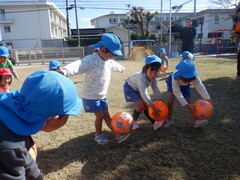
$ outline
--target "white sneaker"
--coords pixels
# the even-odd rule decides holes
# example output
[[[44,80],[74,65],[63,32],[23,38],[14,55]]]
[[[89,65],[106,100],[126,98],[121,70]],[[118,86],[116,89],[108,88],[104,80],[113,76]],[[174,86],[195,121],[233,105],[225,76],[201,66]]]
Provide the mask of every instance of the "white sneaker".
[[[122,134],[119,133],[115,135],[115,139],[116,139],[118,143],[122,143],[122,142],[126,141],[131,134],[132,133]]]
[[[162,126],[167,128],[171,125],[173,125],[173,120],[171,119],[166,118],[165,121],[166,119],[166,123]]]
[[[132,130],[136,130],[140,128],[139,127],[138,123],[134,121],[132,128]]]
[[[153,129],[156,130],[163,126],[167,123],[166,119],[165,119],[161,121],[155,121],[153,125]]]
[[[208,120],[206,119],[201,120],[197,119],[198,120],[195,120],[194,124],[194,128],[200,128],[206,126],[208,124]]]
[[[103,133],[99,135],[95,135],[95,141],[100,145],[105,145],[110,143],[110,141],[106,138],[104,134]]]

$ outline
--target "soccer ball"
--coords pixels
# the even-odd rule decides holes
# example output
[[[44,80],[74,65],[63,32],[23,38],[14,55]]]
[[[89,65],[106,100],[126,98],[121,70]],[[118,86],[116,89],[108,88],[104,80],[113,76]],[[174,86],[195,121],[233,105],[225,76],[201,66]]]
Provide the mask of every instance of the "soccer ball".
[[[29,150],[30,157],[31,156],[34,160],[35,161],[36,161],[37,155],[37,147],[35,143]]]
[[[168,68],[167,66],[163,65],[162,65],[160,69],[161,72],[165,72]]]
[[[161,101],[156,101],[152,103],[155,105],[160,111],[161,109],[161,113],[159,113],[159,116],[154,116],[153,111],[153,110],[149,105],[148,110],[149,116],[154,120],[159,121],[164,120],[168,115],[168,106],[164,103]]]
[[[125,112],[119,112],[115,114],[112,118],[111,124],[113,128],[115,133],[121,133],[125,134],[130,132],[132,128],[133,124],[133,119],[132,117],[129,113]]]
[[[198,100],[194,103],[195,109],[196,113],[195,111],[194,116],[195,117],[198,119],[200,119],[200,120],[209,118],[212,115],[213,111],[213,107],[211,103],[210,103],[206,100]]]

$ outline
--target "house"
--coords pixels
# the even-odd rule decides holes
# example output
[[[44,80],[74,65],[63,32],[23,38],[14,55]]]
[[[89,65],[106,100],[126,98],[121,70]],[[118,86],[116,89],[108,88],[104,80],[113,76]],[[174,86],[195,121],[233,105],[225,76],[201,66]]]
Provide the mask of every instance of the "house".
[[[59,40],[63,41],[63,37],[67,37],[67,23],[65,15],[56,7],[54,3],[47,1],[0,1],[0,30],[2,38],[1,44],[6,46],[10,46],[15,49],[32,48],[42,48],[44,43],[45,45],[47,40]]]

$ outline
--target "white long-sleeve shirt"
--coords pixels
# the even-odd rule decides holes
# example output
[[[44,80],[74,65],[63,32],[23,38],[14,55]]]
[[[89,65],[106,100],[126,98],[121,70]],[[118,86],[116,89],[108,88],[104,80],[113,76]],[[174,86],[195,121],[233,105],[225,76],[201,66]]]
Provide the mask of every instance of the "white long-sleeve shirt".
[[[162,98],[161,93],[157,85],[157,80],[155,79],[151,81],[147,78],[145,73],[141,72],[137,72],[130,76],[127,80],[128,85],[134,89],[135,91],[139,91],[142,98],[147,104],[148,105],[152,103],[151,97],[149,95],[147,89],[151,84],[152,91],[153,89],[154,94],[158,100]]]
[[[187,83],[185,83],[180,79],[175,80],[174,78],[174,74],[173,72],[172,79],[172,85],[173,93],[181,105],[182,106],[184,106],[188,104],[188,103],[184,97],[183,96],[181,91],[180,90],[180,86],[185,86],[189,84]],[[210,100],[210,96],[202,82],[199,77],[200,76],[196,76],[196,78],[193,82],[193,84],[195,88],[202,97],[203,99]]]
[[[93,54],[87,56],[82,59],[73,62],[64,67],[63,67],[61,71],[63,72],[65,76],[71,76],[73,75],[85,73],[85,77],[81,91],[81,97],[87,99],[102,99],[106,97],[107,92],[109,85],[111,77],[111,72],[122,72],[126,69],[123,66],[113,60],[109,60],[105,61],[100,58],[97,53],[93,53]]]

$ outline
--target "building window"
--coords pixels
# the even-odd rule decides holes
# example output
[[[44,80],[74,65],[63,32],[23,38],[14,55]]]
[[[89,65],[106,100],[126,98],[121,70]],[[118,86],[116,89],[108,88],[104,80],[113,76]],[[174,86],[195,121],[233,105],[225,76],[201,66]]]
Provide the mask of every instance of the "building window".
[[[217,14],[215,17],[214,23],[215,21],[215,24],[219,24],[219,16]]]
[[[220,32],[218,33],[208,33],[208,38],[213,38],[211,37],[215,38],[218,37],[218,38],[222,37],[222,33]]]
[[[125,22],[125,18],[120,18],[120,22]]]
[[[11,31],[11,30],[10,26],[4,26],[4,32],[6,33],[10,33]]]
[[[156,27],[157,30],[160,30],[161,28],[160,24],[159,26],[158,24]]]
[[[118,19],[116,18],[110,18],[109,21],[110,24],[117,24],[118,23]]]
[[[5,10],[4,9],[0,9],[0,16],[1,20],[5,20]]]

